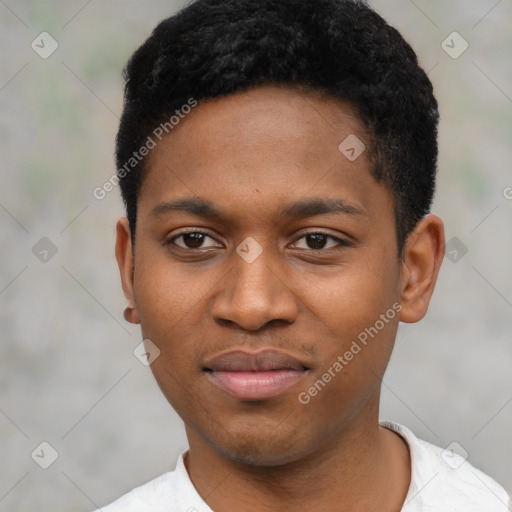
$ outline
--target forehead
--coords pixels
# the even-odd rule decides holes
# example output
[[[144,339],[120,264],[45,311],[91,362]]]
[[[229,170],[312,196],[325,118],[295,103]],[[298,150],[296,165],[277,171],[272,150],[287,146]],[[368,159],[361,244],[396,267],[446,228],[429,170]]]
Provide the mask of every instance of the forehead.
[[[188,160],[195,157],[200,158],[202,152],[217,152],[229,157],[242,156],[244,150],[257,151],[265,142],[265,152],[271,151],[283,155],[284,149],[292,149],[295,156],[305,158],[336,156],[339,143],[348,135],[353,134],[369,143],[363,126],[354,108],[349,102],[328,96],[320,91],[306,90],[282,85],[271,86],[267,85],[231,95],[203,101],[176,126],[166,138],[174,150],[184,144],[199,147],[201,152],[186,156]]]
[[[232,95],[201,102],[153,149],[149,156],[146,174],[139,198],[139,209],[147,210],[155,204],[182,197],[206,197],[227,207],[245,207],[251,205],[267,210],[271,207],[309,196],[340,198],[359,205],[364,209],[371,206],[373,189],[380,186],[371,175],[368,153],[364,148],[370,145],[365,129],[351,104],[316,92],[306,92],[287,87],[265,86]]]

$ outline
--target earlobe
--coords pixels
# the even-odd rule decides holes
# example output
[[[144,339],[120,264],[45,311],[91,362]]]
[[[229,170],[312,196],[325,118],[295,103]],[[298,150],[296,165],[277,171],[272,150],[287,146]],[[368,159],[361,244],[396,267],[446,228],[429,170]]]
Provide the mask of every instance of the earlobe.
[[[120,273],[123,291],[128,303],[127,307],[124,311],[124,317],[128,322],[136,324],[140,323],[139,315],[135,303],[133,289],[133,277],[134,263],[130,228],[128,220],[125,217],[118,220],[116,228],[116,238],[115,253]]]
[[[435,215],[429,214],[420,220],[408,238],[405,246],[401,274],[401,297],[402,309],[400,313],[400,321],[411,323],[417,322],[425,316],[437,279],[444,254],[444,228],[441,219]]]
[[[124,311],[123,314],[124,319],[128,322],[135,324],[140,324],[140,318],[137,310],[136,307],[133,307],[127,306]]]

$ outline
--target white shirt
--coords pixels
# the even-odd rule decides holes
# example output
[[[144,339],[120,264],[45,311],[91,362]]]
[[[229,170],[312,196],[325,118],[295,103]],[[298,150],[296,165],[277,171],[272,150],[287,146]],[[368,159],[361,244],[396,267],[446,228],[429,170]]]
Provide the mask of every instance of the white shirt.
[[[408,444],[411,456],[411,480],[408,492],[401,512],[508,512],[509,498],[505,490],[490,477],[475,468],[461,456],[416,438],[410,430],[394,422],[381,421],[380,425],[398,433]],[[102,508],[100,512],[214,512],[201,498],[191,481],[184,464],[185,450],[179,455],[175,470],[162,475],[124,495],[109,506]]]

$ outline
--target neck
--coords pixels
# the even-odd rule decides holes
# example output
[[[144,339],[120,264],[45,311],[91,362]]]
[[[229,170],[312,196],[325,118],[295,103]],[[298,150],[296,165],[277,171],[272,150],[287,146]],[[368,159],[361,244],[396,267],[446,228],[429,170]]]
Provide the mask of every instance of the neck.
[[[404,440],[394,433],[379,426],[376,414],[370,422],[367,417],[355,419],[340,432],[334,433],[330,439],[317,443],[314,450],[292,462],[275,466],[267,466],[246,464],[226,458],[187,426],[187,432],[190,448],[186,462],[186,467],[195,488],[212,509],[218,512],[225,512],[238,509],[259,512],[274,510],[288,511],[301,510],[356,512],[361,510],[385,512],[400,510],[408,490],[410,479],[410,456]]]

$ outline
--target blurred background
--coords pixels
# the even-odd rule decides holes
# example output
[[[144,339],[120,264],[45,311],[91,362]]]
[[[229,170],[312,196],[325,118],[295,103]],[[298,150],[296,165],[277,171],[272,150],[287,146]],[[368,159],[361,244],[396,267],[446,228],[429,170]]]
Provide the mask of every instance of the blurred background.
[[[123,321],[124,302],[113,252],[115,220],[124,213],[117,188],[98,201],[92,192],[115,172],[113,157],[114,139],[122,105],[122,69],[130,54],[143,42],[157,23],[185,5],[184,1],[101,0],[0,0],[0,328],[0,512],[66,510],[87,511],[111,501],[126,491],[174,467],[178,453],[187,447],[183,424],[161,394],[150,372],[132,353],[141,341],[139,329]],[[433,210],[445,220],[448,249],[428,316],[418,325],[401,325],[393,358],[384,381],[381,417],[405,424],[420,437],[442,447],[450,445],[512,492],[512,341],[512,222],[511,122],[512,106],[512,3],[507,0],[377,0],[369,3],[408,39],[434,84],[441,112],[438,192]]]

